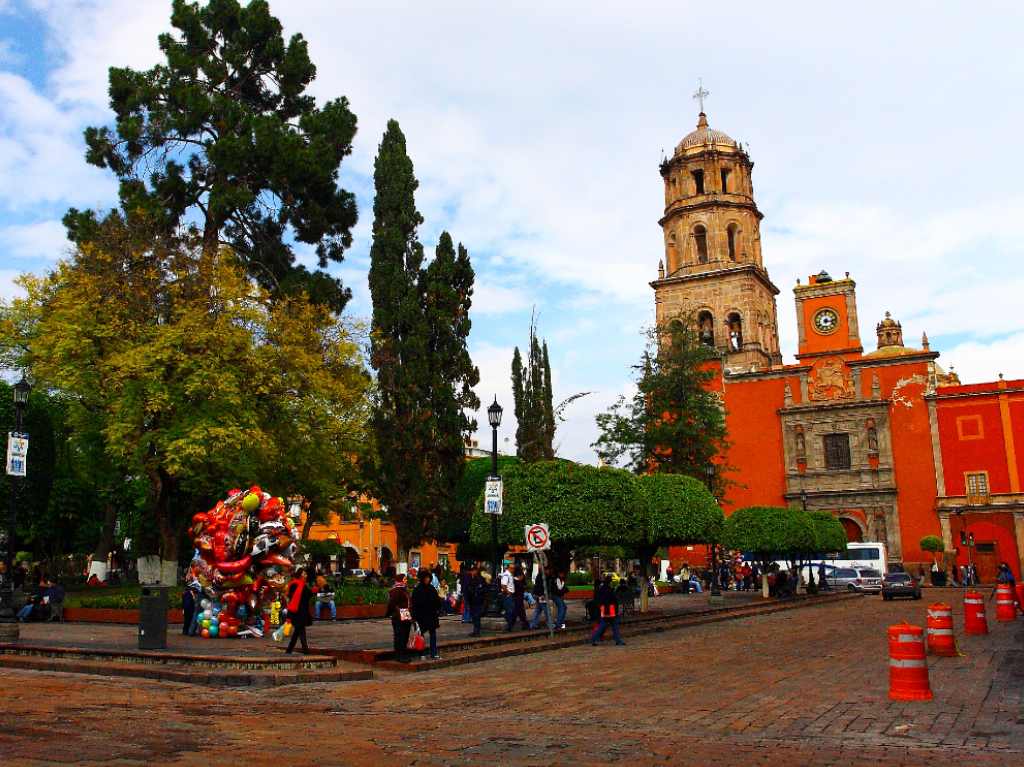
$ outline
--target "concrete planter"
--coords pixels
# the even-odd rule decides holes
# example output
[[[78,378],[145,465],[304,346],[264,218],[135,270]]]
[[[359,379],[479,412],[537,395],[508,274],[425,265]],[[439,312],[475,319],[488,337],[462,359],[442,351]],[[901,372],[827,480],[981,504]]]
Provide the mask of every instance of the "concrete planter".
[[[380,618],[384,617],[386,610],[386,604],[358,605],[341,605],[337,606],[337,617],[340,619],[351,619]],[[330,612],[325,606],[320,609],[320,616],[329,618]]]
[[[65,607],[63,613],[64,622],[88,622],[126,624],[133,625],[139,622],[140,611],[136,609],[77,608]],[[179,609],[169,609],[168,614],[168,623],[183,623],[183,611]]]

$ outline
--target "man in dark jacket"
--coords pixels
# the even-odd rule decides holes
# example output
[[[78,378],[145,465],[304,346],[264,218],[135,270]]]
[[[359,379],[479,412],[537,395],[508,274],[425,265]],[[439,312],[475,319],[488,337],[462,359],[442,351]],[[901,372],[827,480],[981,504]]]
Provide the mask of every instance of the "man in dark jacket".
[[[484,611],[487,596],[488,588],[475,563],[470,565],[468,577],[464,582],[463,589],[463,598],[467,606],[473,626],[473,631],[469,636],[478,638],[481,634],[481,618]]]
[[[612,576],[608,573],[598,588],[595,598],[600,615],[599,622],[590,638],[591,644],[596,646],[610,624],[616,645],[625,645],[620,635],[619,628],[619,611],[615,593],[612,584]]]
[[[539,570],[536,576],[532,592],[535,598],[536,602],[533,615],[529,622],[529,628],[534,629],[538,628],[540,616],[543,614],[549,627],[553,629],[548,597],[546,591],[546,579],[553,577],[549,567],[547,570]]]
[[[439,626],[438,614],[442,606],[442,599],[432,584],[432,573],[427,569],[421,569],[418,575],[419,583],[413,591],[411,599],[411,613],[421,633],[429,634],[430,658],[436,660],[440,658],[437,646],[437,630]]]

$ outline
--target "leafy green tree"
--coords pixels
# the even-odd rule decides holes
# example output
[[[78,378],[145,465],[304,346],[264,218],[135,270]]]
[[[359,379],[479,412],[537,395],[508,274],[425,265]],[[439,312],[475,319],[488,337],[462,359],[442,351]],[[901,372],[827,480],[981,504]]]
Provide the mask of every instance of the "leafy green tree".
[[[466,459],[464,470],[456,489],[455,502],[452,513],[445,516],[441,521],[438,537],[441,540],[461,543],[469,541],[469,528],[472,517],[481,500],[486,480],[491,472],[491,457]],[[513,456],[498,456],[498,473],[503,476],[512,467],[521,463],[520,459]],[[493,552],[489,549],[480,552],[482,556],[488,556]]]
[[[379,459],[377,485],[404,548],[437,536],[443,518],[455,512],[456,490],[464,468],[464,435],[476,426],[462,411],[480,406],[471,388],[480,378],[468,355],[469,314],[474,276],[466,250],[460,245],[457,252],[448,233],[442,233],[433,262],[424,268],[424,253],[416,232],[423,220],[415,205],[414,193],[418,185],[399,124],[393,120],[388,123],[375,163],[375,188],[373,238],[370,255],[369,283],[373,307],[370,361],[377,373],[377,400],[372,419]]]
[[[338,460],[353,457],[363,439],[368,381],[357,345],[327,306],[311,304],[304,295],[274,298],[252,284],[228,250],[209,253],[189,238],[156,238],[145,243],[145,220],[126,228],[118,217],[105,220],[96,238],[79,246],[73,257],[42,278],[26,275],[19,280],[28,295],[0,308],[0,343],[8,360],[28,371],[40,385],[62,392],[70,400],[69,417],[82,432],[97,430],[113,466],[147,481],[148,497],[139,530],[139,554],[158,559],[165,580],[176,563],[186,516],[243,479],[258,482],[264,470],[293,461],[292,450],[303,456],[294,481],[303,494],[315,493],[325,474],[341,482],[349,472],[339,471]]]
[[[636,481],[643,503],[639,504],[642,538],[637,550],[645,583],[648,576],[649,563],[662,546],[698,543],[715,543],[720,539],[724,517],[721,508],[703,483],[689,476],[661,473],[637,476]],[[647,591],[642,589],[641,610],[647,610]]]
[[[847,536],[844,528],[837,518],[829,512],[821,511],[811,511],[806,513],[814,527],[816,544],[815,553],[844,552],[847,546]]]
[[[818,544],[814,527],[807,513],[794,509],[782,507],[746,507],[737,510],[727,517],[722,529],[722,542],[726,548],[750,554],[761,564],[762,572],[766,577],[766,572],[772,562],[779,558],[784,558],[795,564],[802,554],[815,551]]]
[[[928,535],[921,538],[919,545],[922,551],[932,552],[934,561],[938,561],[938,555],[945,551],[945,546],[941,537],[933,535]]]
[[[623,463],[637,474],[648,472],[682,474],[704,481],[708,465],[727,447],[724,411],[719,400],[709,387],[717,374],[708,363],[717,358],[715,350],[700,343],[693,329],[678,320],[649,333],[648,344],[640,363],[635,367],[637,391],[628,400],[622,396],[607,412],[596,416],[600,435],[592,446],[603,460],[614,465]]]
[[[273,293],[302,292],[340,313],[351,293],[322,269],[341,260],[357,218],[355,196],[337,186],[339,164],[350,152],[357,122],[345,98],[333,99],[319,109],[306,90],[317,74],[301,34],[285,42],[280,22],[271,14],[266,0],[253,0],[243,7],[237,0],[211,0],[205,5],[174,0],[171,22],[177,34],[160,34],[158,43],[167,61],[145,71],[113,67],[109,73],[110,104],[116,115],[115,128],[91,127],[85,131],[88,163],[109,169],[120,179],[120,203],[123,212],[142,212],[170,233],[186,222],[199,228],[203,250],[212,255],[222,245],[229,245],[256,280]],[[95,212],[70,210],[64,220],[72,240],[81,244],[95,238],[99,224]],[[291,239],[314,246],[320,269],[312,272],[296,263]]]

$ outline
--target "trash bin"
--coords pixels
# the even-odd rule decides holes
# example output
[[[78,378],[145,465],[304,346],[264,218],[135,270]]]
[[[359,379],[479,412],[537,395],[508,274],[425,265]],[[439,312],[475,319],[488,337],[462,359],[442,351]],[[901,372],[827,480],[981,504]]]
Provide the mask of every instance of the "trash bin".
[[[149,586],[144,586],[141,591],[140,602],[140,615],[138,633],[138,648],[143,650],[166,649],[167,645],[167,627],[168,591],[167,587]]]

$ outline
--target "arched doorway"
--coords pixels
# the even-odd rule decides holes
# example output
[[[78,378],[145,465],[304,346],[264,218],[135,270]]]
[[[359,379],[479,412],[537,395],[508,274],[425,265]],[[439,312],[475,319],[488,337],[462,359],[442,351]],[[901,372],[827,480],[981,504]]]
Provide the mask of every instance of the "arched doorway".
[[[843,517],[839,520],[842,525],[846,534],[848,542],[863,542],[863,532],[859,524],[853,519],[847,517]]]
[[[352,547],[346,546],[344,549],[344,568],[349,570],[358,569],[360,566],[360,559],[358,550]]]

